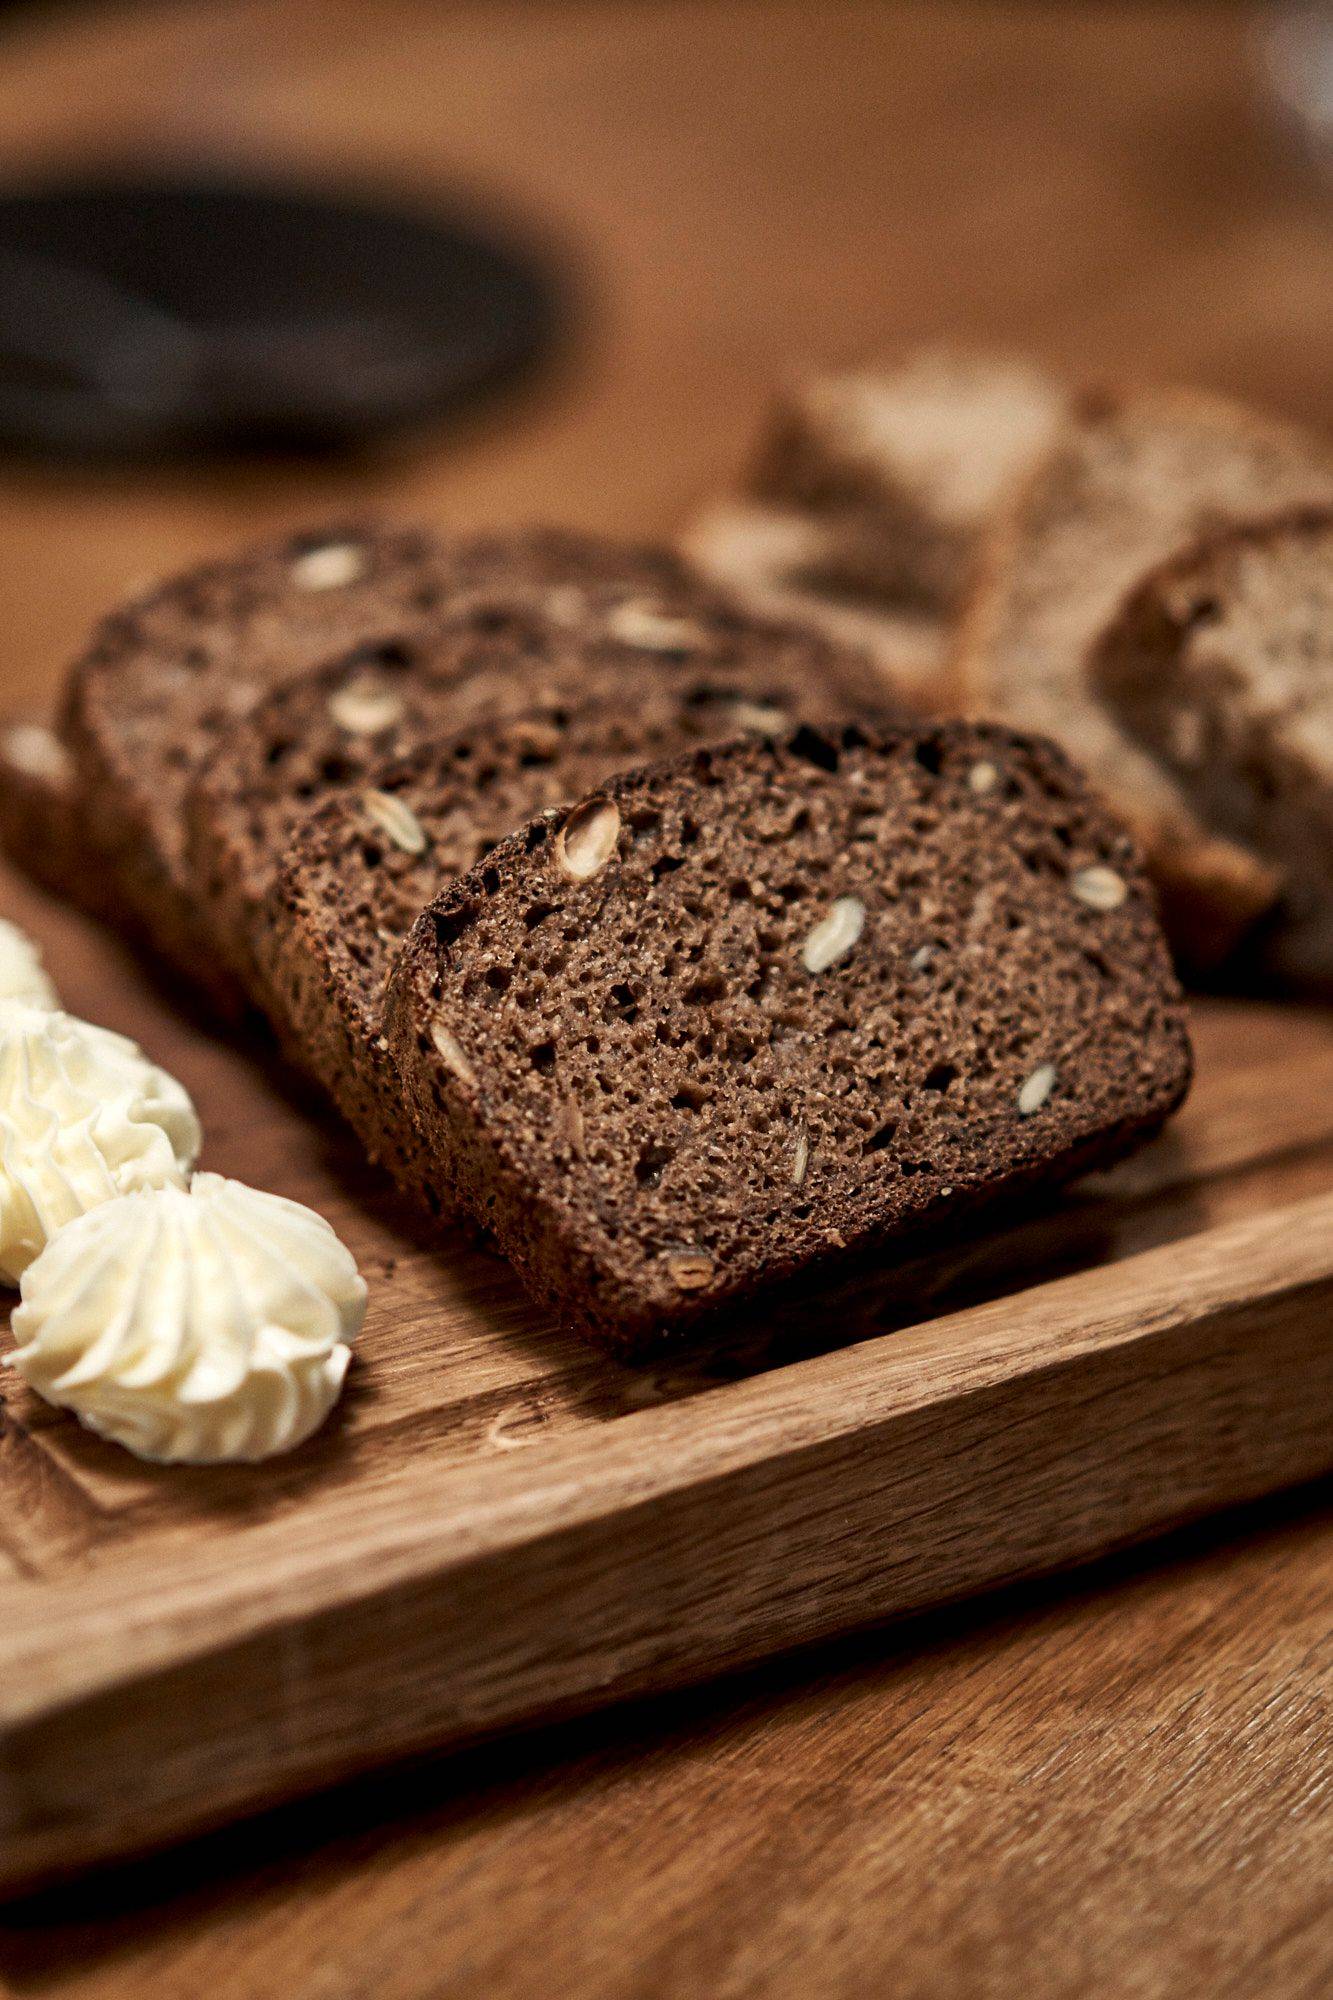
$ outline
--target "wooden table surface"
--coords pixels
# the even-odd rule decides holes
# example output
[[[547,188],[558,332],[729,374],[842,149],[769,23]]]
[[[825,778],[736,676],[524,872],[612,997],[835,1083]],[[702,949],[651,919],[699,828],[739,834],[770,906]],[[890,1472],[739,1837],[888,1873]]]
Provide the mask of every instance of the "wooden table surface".
[[[1333,349],[1333,203],[1267,118],[1255,81],[1256,17],[1239,7],[724,4],[435,5],[397,0],[250,0],[250,4],[19,14],[0,39],[0,160],[8,169],[142,147],[274,159],[424,195],[458,185],[489,195],[563,245],[581,275],[582,323],[559,368],[497,409],[378,463],[100,473],[0,465],[0,694],[6,707],[44,694],[88,619],[129,582],[264,526],[366,503],[462,524],[546,517],[597,527],[666,533],[739,463],[770,384],[787,369],[941,332],[1025,344],[1078,371],[1192,379],[1326,420]],[[786,1662],[730,1683],[368,1782],[0,1916],[0,1990],[12,1995],[422,2000],[427,1996],[824,1996],[1322,1995],[1333,1985],[1333,1494],[1292,1497],[1083,1576]]]

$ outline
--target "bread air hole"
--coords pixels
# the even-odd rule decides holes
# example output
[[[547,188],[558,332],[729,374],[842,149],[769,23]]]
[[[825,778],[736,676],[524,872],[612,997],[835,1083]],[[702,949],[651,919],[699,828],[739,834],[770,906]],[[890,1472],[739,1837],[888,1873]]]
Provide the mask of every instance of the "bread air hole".
[[[637,995],[632,987],[622,982],[613,985],[603,1007],[603,1018],[608,1021],[619,1018],[628,1022],[636,1019],[639,1011]]]
[[[665,1169],[674,1157],[674,1150],[669,1146],[654,1141],[648,1143],[641,1151],[634,1168],[635,1179],[643,1188],[651,1190],[659,1186]]]
[[[790,740],[789,749],[792,754],[815,767],[830,773],[835,773],[839,770],[840,754],[837,745],[820,733],[803,724]]]

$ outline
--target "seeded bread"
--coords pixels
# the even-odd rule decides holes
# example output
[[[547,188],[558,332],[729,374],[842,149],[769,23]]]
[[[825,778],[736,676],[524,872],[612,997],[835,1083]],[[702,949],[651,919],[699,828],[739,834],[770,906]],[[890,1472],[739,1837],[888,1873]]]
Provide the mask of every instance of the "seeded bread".
[[[109,868],[127,923],[136,924],[152,948],[203,982],[228,1011],[239,1003],[199,917],[184,868],[181,808],[190,773],[209,756],[219,734],[270,682],[388,625],[395,632],[417,589],[430,589],[439,555],[428,536],[376,532],[357,525],[270,543],[181,574],[105,617],[69,678],[60,731],[72,754],[88,842]]]
[[[536,818],[442,895],[416,923],[390,984],[386,1034],[443,1183],[491,1229],[538,1299],[630,1354],[748,1295],[1119,1154],[1158,1127],[1186,1092],[1191,1063],[1183,1010],[1145,879],[1130,842],[1055,747],[993,727],[947,724],[931,729],[821,733],[700,750],[647,771],[618,777],[564,816]]]
[[[439,540],[426,532],[348,524],[285,538],[185,573],[106,618],[71,674],[61,731],[73,755],[87,844],[107,858],[123,910],[136,916],[152,947],[212,987],[221,1004],[236,1006],[235,984],[200,911],[185,852],[184,801],[192,777],[210,765],[219,740],[266,689],[361,647],[408,650],[428,633],[483,619],[492,602],[503,612],[576,582],[589,566],[598,574],[606,560],[647,587],[676,566],[652,551],[615,549],[550,531]]]
[[[1318,440],[1218,399],[1166,391],[1088,400],[997,522],[982,553],[977,582],[958,646],[958,677],[971,707],[1054,737],[1078,760],[1139,837],[1158,885],[1166,926],[1183,964],[1204,973],[1220,965],[1277,898],[1279,881],[1256,853],[1203,821],[1166,767],[1132,740],[1104,704],[1091,678],[1092,655],[1125,598],[1148,572],[1203,536],[1260,512],[1333,498],[1333,453]]]
[[[495,728],[535,707],[555,709],[600,701],[670,703],[704,736],[715,738],[747,725],[778,729],[807,708],[820,719],[883,711],[880,682],[864,658],[800,630],[754,620],[664,557],[650,592],[629,551],[594,584],[592,562],[610,563],[605,545],[589,544],[581,583],[571,571],[565,586],[572,603],[555,618],[546,604],[519,605],[456,624],[426,646],[365,649],[273,692],[230,732],[211,764],[197,776],[186,805],[189,877],[238,973],[264,1002],[268,996],[253,944],[264,926],[264,908],[295,827],[326,798],[369,781],[373,768],[441,735],[468,729]]]
[[[1027,359],[930,347],[892,362],[812,379],[779,403],[740,497],[709,508],[687,533],[684,547],[705,571],[771,609],[805,617],[872,650],[895,689],[917,706],[947,707],[947,635],[964,591],[979,534],[1012,481],[1050,442],[1068,400],[1062,388]]]
[[[1093,678],[1124,730],[1168,768],[1199,818],[1257,856],[1279,884],[1276,908],[1251,945],[1262,968],[1315,992],[1333,993],[1333,509],[1325,506],[1238,528],[1189,551],[1153,573],[1133,594],[1100,644]]]
[[[254,936],[259,985],[281,1041],[299,1066],[321,1079],[372,1157],[389,1165],[401,1183],[433,1179],[405,1128],[401,1089],[383,1037],[383,1004],[388,977],[412,923],[433,897],[541,810],[567,805],[617,772],[747,726],[761,733],[785,726],[772,707],[745,700],[694,702],[669,671],[641,673],[630,699],[620,689],[571,708],[550,705],[421,746],[414,754],[368,772],[368,783],[339,790],[301,824],[258,915]]]

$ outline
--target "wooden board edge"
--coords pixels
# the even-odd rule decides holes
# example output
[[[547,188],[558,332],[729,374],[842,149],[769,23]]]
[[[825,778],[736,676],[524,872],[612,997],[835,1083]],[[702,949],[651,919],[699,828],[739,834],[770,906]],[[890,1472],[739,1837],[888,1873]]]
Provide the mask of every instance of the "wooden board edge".
[[[333,1543],[316,1569],[343,1587],[270,1595],[266,1617],[226,1619],[216,1604],[181,1652],[137,1649],[130,1631],[120,1666],[0,1731],[0,1886],[9,1892],[73,1868],[170,1839],[381,1761],[696,1679],[772,1652],[1081,1561],[1333,1468],[1333,1348],[1326,1331],[1333,1295],[1333,1200],[1324,1198],[1223,1230],[958,1317],[991,1352],[969,1378],[941,1325],[920,1332],[950,1362],[929,1392],[811,1416],[810,1393],[837,1396],[876,1359],[872,1351],[830,1356],[718,1394],[713,1445],[636,1481],[626,1460],[655,1426],[668,1438],[689,1410],[648,1411],[614,1426],[580,1484],[555,1457],[516,1514],[511,1493],[496,1492],[500,1532],[490,1538],[465,1524],[417,1539],[405,1568],[365,1572]],[[995,1314],[1019,1311],[1039,1331],[1026,1367],[1000,1370]],[[923,1365],[905,1344],[888,1373]],[[784,1427],[773,1399],[798,1391]],[[232,1609],[255,1608],[256,1591],[236,1590]]]

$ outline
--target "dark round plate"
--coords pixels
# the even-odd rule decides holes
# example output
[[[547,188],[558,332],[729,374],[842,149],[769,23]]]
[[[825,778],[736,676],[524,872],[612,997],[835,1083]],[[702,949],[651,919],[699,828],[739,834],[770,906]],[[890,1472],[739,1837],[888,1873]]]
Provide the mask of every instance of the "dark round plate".
[[[280,446],[328,449],[360,443],[443,412],[535,361],[548,347],[557,323],[557,290],[546,262],[473,215],[412,215],[367,201],[199,176],[159,181],[106,177],[0,194],[0,440],[47,450],[134,454]]]

